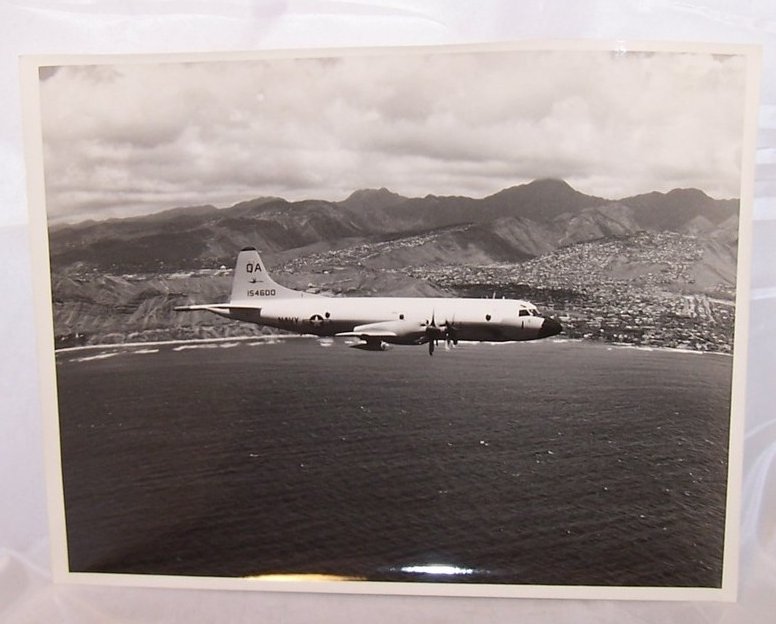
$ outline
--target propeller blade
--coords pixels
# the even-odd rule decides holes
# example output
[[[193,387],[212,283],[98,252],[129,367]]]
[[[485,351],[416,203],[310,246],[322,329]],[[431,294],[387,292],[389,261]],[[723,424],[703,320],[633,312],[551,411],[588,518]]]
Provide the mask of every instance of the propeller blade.
[[[435,314],[432,310],[432,316],[430,322],[427,322],[425,330],[425,336],[429,346],[429,355],[433,355],[434,350],[443,334],[442,330],[436,325],[435,318]]]
[[[452,322],[446,321],[444,325],[445,327],[444,337],[448,346],[451,342],[457,346],[458,342],[458,338],[457,331]]]

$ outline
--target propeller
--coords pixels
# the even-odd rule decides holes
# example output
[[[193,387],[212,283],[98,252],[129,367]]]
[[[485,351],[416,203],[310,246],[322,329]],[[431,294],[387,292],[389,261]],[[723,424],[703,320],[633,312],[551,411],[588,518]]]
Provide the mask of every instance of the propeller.
[[[425,332],[425,337],[429,350],[429,355],[433,356],[434,351],[440,338],[444,338],[447,348],[451,343],[455,346],[458,346],[458,330],[455,326],[453,321],[446,320],[441,326],[437,326],[435,319],[435,313],[432,312],[431,321],[426,323]]]
[[[444,336],[448,348],[451,342],[454,346],[458,346],[458,334],[457,330],[454,325],[454,321],[446,321],[444,324],[445,327]]]
[[[433,357],[434,350],[440,334],[440,329],[436,326],[434,313],[432,311],[432,317],[430,322],[426,326],[425,333],[428,344],[429,350],[429,355]]]

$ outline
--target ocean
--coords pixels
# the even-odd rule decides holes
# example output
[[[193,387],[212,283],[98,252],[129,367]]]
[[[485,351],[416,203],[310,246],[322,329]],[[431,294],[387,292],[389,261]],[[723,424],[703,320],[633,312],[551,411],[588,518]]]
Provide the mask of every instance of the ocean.
[[[347,579],[565,585],[720,587],[722,570],[732,357],[638,349],[562,340],[498,344],[467,344],[429,357],[426,348],[399,347],[380,353],[350,349],[344,344],[295,337],[278,342],[254,340],[58,351],[57,356],[62,459],[70,571],[202,576],[253,577],[274,574],[325,574]]]

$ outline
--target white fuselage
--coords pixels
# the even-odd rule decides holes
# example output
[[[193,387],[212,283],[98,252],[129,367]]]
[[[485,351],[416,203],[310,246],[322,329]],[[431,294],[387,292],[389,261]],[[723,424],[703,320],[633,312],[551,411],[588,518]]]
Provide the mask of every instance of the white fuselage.
[[[440,339],[456,344],[459,340],[472,341],[518,341],[539,339],[558,334],[562,329],[558,321],[540,316],[535,306],[526,301],[502,299],[375,297],[326,297],[290,289],[275,282],[268,274],[255,247],[246,247],[237,255],[229,303],[176,306],[177,311],[205,310],[228,318],[298,333],[322,336],[355,336],[364,342],[356,347],[379,351],[384,343],[401,344],[428,344],[430,355]]]
[[[402,329],[399,336],[382,338],[386,343],[414,344],[422,340],[429,324],[439,327],[454,327],[457,339],[476,341],[513,341],[537,339],[544,320],[530,303],[517,300],[446,298],[359,297],[310,297],[297,299],[267,299],[251,302],[254,307],[229,310],[228,317],[298,333],[331,336],[352,331],[361,326],[376,323],[396,322]]]

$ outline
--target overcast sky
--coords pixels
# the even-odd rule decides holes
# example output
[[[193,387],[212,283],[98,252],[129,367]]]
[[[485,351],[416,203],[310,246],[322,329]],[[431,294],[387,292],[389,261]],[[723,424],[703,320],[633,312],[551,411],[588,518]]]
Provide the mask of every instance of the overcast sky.
[[[143,214],[176,207],[207,204],[223,207],[257,196],[342,200],[356,189],[383,187],[410,197],[432,194],[480,197],[538,178],[562,177],[580,191],[609,198],[695,186],[716,197],[738,197],[739,191],[744,79],[743,58],[702,54],[513,51],[509,52],[350,56],[344,58],[70,66],[42,70],[41,95],[48,213],[53,222]]]

